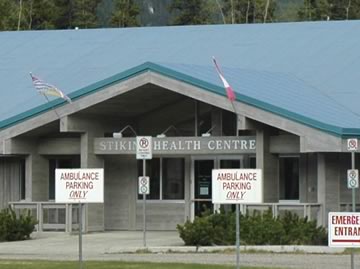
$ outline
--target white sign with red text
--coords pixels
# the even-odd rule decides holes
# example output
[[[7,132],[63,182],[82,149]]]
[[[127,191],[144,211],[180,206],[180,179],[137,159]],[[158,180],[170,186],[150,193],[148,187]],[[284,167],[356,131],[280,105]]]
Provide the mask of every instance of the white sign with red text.
[[[329,247],[360,247],[360,213],[338,212],[330,212],[328,216],[328,243]]]
[[[104,197],[104,169],[55,169],[55,203],[103,203]]]
[[[262,203],[263,199],[263,190],[262,173],[261,169],[213,169],[212,172],[212,202],[216,204],[241,204],[258,203]]]

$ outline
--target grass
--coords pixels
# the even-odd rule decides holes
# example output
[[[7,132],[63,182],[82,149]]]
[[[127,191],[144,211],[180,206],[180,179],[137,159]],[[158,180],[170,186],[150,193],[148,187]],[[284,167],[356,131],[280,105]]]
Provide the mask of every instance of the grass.
[[[209,269],[225,269],[234,268],[234,266],[214,265],[185,264],[167,263],[143,263],[121,262],[97,262],[99,261],[90,262],[88,261],[83,264],[83,269],[144,269],[142,268],[151,269]],[[47,261],[26,261],[4,260],[0,260],[0,269],[19,269],[17,268],[25,269],[75,269],[79,268],[78,262]],[[241,269],[274,269],[276,268],[264,267],[241,267]]]

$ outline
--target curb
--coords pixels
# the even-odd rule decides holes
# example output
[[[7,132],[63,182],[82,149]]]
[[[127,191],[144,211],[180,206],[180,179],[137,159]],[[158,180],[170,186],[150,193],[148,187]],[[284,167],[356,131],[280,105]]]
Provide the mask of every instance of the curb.
[[[115,254],[124,253],[135,254],[158,253],[160,254],[165,253],[219,253],[224,252],[225,255],[228,251],[230,254],[236,250],[236,246],[206,246],[197,248],[193,246],[173,246],[153,247],[149,246],[149,247],[112,248],[108,249],[105,254]],[[291,246],[241,246],[240,249],[241,252],[250,252],[254,253],[258,252],[281,253],[292,254],[296,253],[313,254],[342,254],[345,250],[345,248],[332,248],[325,246],[305,246],[293,245]]]

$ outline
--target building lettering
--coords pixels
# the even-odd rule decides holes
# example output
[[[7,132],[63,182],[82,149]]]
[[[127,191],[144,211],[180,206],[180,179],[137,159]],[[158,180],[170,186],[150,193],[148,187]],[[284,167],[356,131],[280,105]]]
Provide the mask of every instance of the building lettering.
[[[256,141],[254,137],[208,137],[204,138],[200,137],[170,137],[168,138],[153,138],[153,152],[160,154],[168,153],[175,154],[194,154],[198,153],[202,154],[215,153],[229,153],[240,154],[244,152],[249,153],[255,153],[256,147]],[[111,138],[95,138],[95,154],[134,154],[136,150],[136,143],[135,138],[123,138],[119,139]]]

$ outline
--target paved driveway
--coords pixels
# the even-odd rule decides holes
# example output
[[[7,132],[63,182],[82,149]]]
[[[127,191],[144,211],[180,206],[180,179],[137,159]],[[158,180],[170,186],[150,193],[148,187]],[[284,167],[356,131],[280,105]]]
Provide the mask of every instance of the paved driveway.
[[[142,248],[142,232],[107,232],[105,233],[97,233],[87,234],[83,236],[83,250],[84,260],[112,260],[135,261],[168,262],[191,263],[226,264],[230,265],[235,263],[235,254],[213,253],[188,253],[189,250],[195,249],[183,247],[183,243],[176,232],[148,232],[147,237],[147,243],[149,250],[159,252],[157,253],[143,253],[143,251],[134,252]],[[76,260],[78,257],[78,236],[61,233],[43,233],[34,235],[34,239],[20,242],[6,242],[0,243],[0,259],[36,259],[59,260]],[[350,268],[350,255],[328,254],[286,254],[264,253],[241,253],[241,264],[253,266],[270,266],[286,268],[319,269],[317,268],[336,269]],[[360,268],[360,257],[356,255],[356,268]],[[175,253],[167,251],[169,249],[182,253]]]

